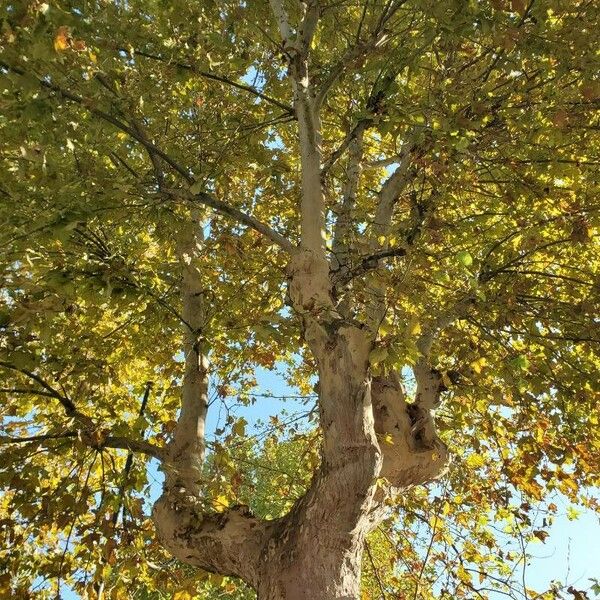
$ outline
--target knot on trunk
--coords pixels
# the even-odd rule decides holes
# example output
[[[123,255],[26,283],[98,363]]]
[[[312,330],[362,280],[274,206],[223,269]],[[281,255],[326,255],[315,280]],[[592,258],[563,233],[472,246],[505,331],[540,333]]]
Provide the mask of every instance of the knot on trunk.
[[[325,258],[308,249],[300,249],[292,257],[287,268],[289,280],[289,295],[293,305],[299,312],[305,312],[316,314],[324,310],[329,310],[333,308],[333,303],[331,293],[331,285],[329,277],[329,263]]]
[[[381,476],[385,478],[395,487],[403,488],[413,485],[425,483],[438,477],[444,472],[449,456],[446,445],[437,436],[431,411],[416,403],[410,404],[406,402],[401,385],[396,376],[374,377],[372,384],[372,394],[375,430],[378,435],[383,456]]]
[[[184,431],[177,444],[175,440],[168,445],[163,467],[167,487],[172,490],[177,490],[181,497],[187,494],[190,502],[200,494],[202,475],[202,466],[205,448],[203,441],[188,435]],[[185,424],[178,423],[178,427],[180,431],[184,430]],[[194,424],[187,424],[189,430]]]
[[[160,543],[178,559],[185,563],[202,568],[206,571],[239,577],[251,585],[256,587],[258,580],[259,560],[260,552],[266,538],[265,523],[252,515],[247,506],[234,506],[224,512],[216,513],[204,512],[199,502],[190,501],[189,497],[166,491],[153,506],[152,516]]]

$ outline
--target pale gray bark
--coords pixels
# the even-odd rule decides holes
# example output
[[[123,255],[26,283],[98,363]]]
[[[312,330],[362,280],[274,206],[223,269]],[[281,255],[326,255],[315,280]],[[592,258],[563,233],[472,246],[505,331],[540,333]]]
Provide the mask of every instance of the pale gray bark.
[[[381,504],[389,490],[377,483],[383,476],[394,490],[430,481],[442,472],[448,456],[434,429],[432,411],[442,389],[436,373],[424,358],[422,370],[414,369],[418,384],[416,403],[408,402],[396,375],[372,377],[369,356],[377,340],[378,323],[384,304],[384,290],[378,290],[377,302],[370,308],[369,324],[361,324],[340,313],[333,298],[334,273],[326,255],[324,202],[321,188],[320,105],[336,75],[322,87],[319,99],[310,77],[309,48],[318,23],[320,9],[317,0],[302,1],[301,19],[296,27],[291,26],[282,0],[270,0],[288,62],[297,120],[301,163],[300,245],[296,248],[281,241],[276,233],[257,222],[242,221],[263,232],[288,252],[288,293],[292,307],[301,322],[303,337],[318,366],[319,417],[322,436],[321,463],[307,492],[283,519],[262,522],[243,507],[233,507],[219,513],[208,510],[201,500],[201,475],[208,366],[202,351],[203,308],[200,275],[186,256],[196,256],[200,227],[182,243],[183,284],[182,288],[183,316],[188,326],[183,337],[186,362],[180,419],[163,465],[167,476],[163,495],[154,507],[153,516],[160,541],[176,558],[210,571],[240,577],[257,590],[260,600],[357,600],[360,596],[360,570],[365,537],[385,513]],[[334,235],[334,249],[339,254],[337,267],[346,262],[352,208],[360,176],[363,131],[349,142],[348,178]],[[403,152],[399,167],[382,188],[371,234],[374,249],[380,249],[378,236],[388,234],[395,200],[408,182],[410,167],[410,144]],[[382,16],[384,24],[393,12]],[[390,3],[390,11],[400,3]]]
[[[206,415],[208,407],[208,359],[206,355],[203,328],[205,324],[205,313],[203,303],[204,290],[198,263],[201,257],[201,244],[203,237],[199,210],[192,209],[188,224],[180,234],[178,249],[182,273],[181,293],[182,301],[184,372],[182,386],[181,410],[172,440],[168,447],[166,465],[167,487],[175,487],[185,489],[187,494],[198,495],[200,491],[200,483],[204,453],[204,435]]]
[[[336,277],[342,277],[348,269],[350,246],[349,238],[352,228],[352,212],[355,205],[357,192],[361,173],[361,163],[363,155],[363,146],[364,128],[359,130],[349,144],[348,161],[346,169],[346,180],[343,187],[341,202],[337,214],[332,246],[333,257],[332,262],[332,268],[336,273]]]
[[[312,84],[309,71],[309,48],[317,26],[320,9],[318,0],[307,0],[303,2],[304,12],[297,29],[297,35],[293,34],[282,0],[271,0],[270,4],[277,21],[288,59],[288,64],[294,100],[293,104],[298,122],[298,137],[300,146],[302,191],[300,216],[301,220],[301,246],[321,256],[325,256],[325,213],[320,182],[321,162],[321,140],[319,112],[315,97],[316,93]]]

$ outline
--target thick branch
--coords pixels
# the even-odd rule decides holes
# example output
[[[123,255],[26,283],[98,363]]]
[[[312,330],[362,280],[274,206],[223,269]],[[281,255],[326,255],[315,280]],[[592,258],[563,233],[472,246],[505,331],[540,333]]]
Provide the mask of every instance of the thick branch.
[[[129,120],[133,128],[140,137],[140,139],[144,140],[144,146],[152,165],[156,181],[159,189],[162,189],[165,177],[163,170],[162,170],[158,155],[150,148],[151,144],[145,131],[141,124],[137,120],[130,116]]]
[[[355,139],[362,138],[364,134],[375,122],[375,117],[384,110],[385,96],[396,77],[397,71],[396,69],[379,79],[378,77],[368,98],[365,108],[367,116],[358,121],[354,128],[349,131],[338,147],[329,157],[324,163],[321,172],[321,177],[323,181],[327,174],[338,160],[351,145]]]
[[[297,40],[299,49],[302,52],[308,52],[315,32],[317,27],[320,14],[319,0],[304,0],[303,4],[305,9],[300,26],[298,30]]]
[[[414,404],[412,406],[412,430],[417,439],[426,447],[431,447],[437,443],[438,439],[433,418],[433,412],[439,405],[442,393],[446,388],[441,373],[431,365],[430,354],[433,343],[440,332],[466,313],[474,305],[475,297],[470,295],[461,299],[448,309],[441,312],[433,321],[419,338],[416,343],[421,356],[412,369],[417,385]]]
[[[428,359],[433,343],[440,332],[448,327],[458,319],[466,314],[474,305],[476,301],[476,296],[472,295],[467,295],[457,301],[447,309],[441,310],[431,323],[420,336],[416,343],[418,350],[425,359]]]
[[[321,189],[320,168],[320,128],[318,115],[315,111],[309,90],[305,89],[301,84],[295,83],[294,102],[298,119],[302,169],[301,233],[301,243],[303,247],[322,257],[325,253],[325,212]]]
[[[364,258],[354,267],[346,271],[341,270],[334,276],[334,284],[337,286],[344,286],[353,279],[380,267],[380,261],[386,258],[393,257],[401,257],[406,256],[407,252],[405,247],[400,247],[374,253]]]
[[[292,39],[292,31],[289,24],[287,13],[283,5],[283,0],[270,0],[271,8],[275,16],[280,34],[283,40],[286,45],[290,43]]]
[[[207,71],[201,70],[190,64],[172,60],[165,57],[136,49],[133,51],[134,55],[138,55],[146,58],[166,63],[166,64],[175,66],[181,69],[188,70],[198,76],[225,84],[235,88],[249,93],[269,103],[282,109],[288,113],[293,113],[293,108],[286,104],[261,92],[253,86],[240,83],[226,77]],[[130,51],[121,47],[121,51],[129,52]]]
[[[400,154],[399,164],[394,171],[386,180],[380,190],[378,196],[378,203],[373,223],[372,232],[373,245],[379,245],[379,237],[388,235],[390,229],[394,206],[399,196],[409,182],[411,177],[410,165],[410,158],[414,146],[411,140],[406,141]]]
[[[321,141],[319,111],[314,102],[314,92],[309,73],[309,47],[318,22],[320,10],[318,0],[306,0],[305,11],[296,36],[292,40],[292,33],[282,0],[270,0],[271,7],[277,21],[287,57],[294,96],[294,108],[298,122],[302,172],[301,227],[301,246],[314,254],[320,260],[325,259],[325,226],[326,220],[320,182]]]
[[[163,449],[149,442],[142,440],[134,440],[129,438],[118,436],[109,436],[102,442],[101,447],[120,449],[122,449],[137,453],[145,454],[161,461],[165,459],[165,454]]]
[[[206,415],[208,408],[208,359],[205,353],[203,332],[206,318],[203,299],[204,289],[198,263],[202,253],[203,232],[200,214],[198,208],[193,208],[188,222],[179,239],[178,249],[183,277],[181,289],[183,319],[185,323],[183,330],[183,350],[185,363],[183,376],[181,409],[173,439],[168,448],[169,460],[166,487],[183,487],[195,496],[199,495],[201,474],[205,448],[204,436]]]
[[[349,256],[349,237],[352,227],[352,212],[355,205],[361,170],[361,164],[363,153],[363,133],[361,130],[351,143],[346,172],[346,179],[342,193],[342,199],[335,224],[332,247],[332,252],[334,257],[333,270],[346,272]]]
[[[195,194],[189,191],[165,188],[162,191],[174,197],[180,198],[193,203],[197,203],[212,208],[221,214],[250,227],[268,238],[283,249],[289,252],[293,251],[294,245],[286,238],[261,221],[226,203],[205,192],[200,192]]]
[[[216,514],[200,501],[202,471],[205,448],[204,430],[208,406],[208,363],[203,332],[207,318],[203,300],[204,288],[198,263],[202,253],[201,243],[203,238],[201,216],[198,206],[191,210],[190,220],[180,236],[178,249],[183,277],[181,289],[184,324],[183,335],[184,369],[181,410],[173,438],[166,451],[164,466],[166,477],[161,498],[155,503],[152,514],[159,540],[179,560],[211,572],[239,577],[254,587],[258,587],[262,548],[266,541],[270,525],[253,517],[245,507],[235,507]]]
[[[0,393],[19,394],[29,394],[33,395],[51,397],[56,397],[53,393],[46,391],[42,390],[38,390],[31,388],[0,388]]]
[[[245,506],[236,506],[221,513],[206,513],[201,505],[196,506],[172,493],[166,493],[155,503],[152,514],[158,537],[163,546],[182,562],[198,567],[210,572],[239,577],[254,588],[258,588],[264,548],[277,521],[266,522],[255,518]]]
[[[147,139],[143,132],[131,127],[105,112],[93,107],[93,101],[79,96],[52,83],[45,79],[36,78],[42,87],[49,89],[82,106],[91,113],[128,134],[144,146],[151,157],[159,157],[167,163],[191,185],[195,183],[194,179],[188,170],[179,164],[162,150]],[[198,200],[204,205],[212,207],[219,212],[251,227],[268,237],[284,249],[290,251],[293,247],[290,241],[256,219],[204,192],[197,194],[185,194],[176,190],[160,190],[174,196]],[[23,69],[9,65],[0,60],[0,66],[23,76],[28,75]]]
[[[316,106],[320,107],[324,101],[329,91],[339,79],[352,65],[361,66],[368,54],[382,47],[390,38],[385,26],[393,16],[407,0],[402,0],[388,5],[388,9],[383,11],[379,20],[375,27],[367,37],[365,41],[361,42],[360,37],[363,20],[361,20],[361,25],[357,34],[357,43],[346,51],[339,61],[332,67],[328,75],[321,85],[316,95]]]
[[[395,489],[403,489],[413,485],[425,483],[439,476],[443,471],[448,459],[448,453],[446,447],[436,435],[432,413],[415,403],[408,403],[399,378],[395,372],[388,375],[375,377],[372,384],[373,407],[376,431],[381,440],[380,444],[383,455],[383,463],[381,474]]]
[[[389,246],[388,238],[391,228],[394,207],[399,197],[412,179],[411,158],[414,147],[414,142],[410,138],[404,142],[399,165],[384,183],[378,195],[378,202],[371,230],[370,246],[373,252],[386,251]],[[368,311],[369,325],[372,331],[376,333],[385,314],[385,301],[386,289],[380,281],[375,281],[370,283],[371,301]]]
[[[330,170],[346,150],[358,142],[362,148],[363,135],[372,122],[372,118],[365,118],[358,122],[358,124],[348,133],[344,139],[324,163],[321,172],[321,178],[323,182],[326,176]]]
[[[162,448],[141,440],[135,440],[120,436],[102,438],[100,435],[95,442],[90,435],[81,435],[80,431],[70,431],[53,434],[43,434],[35,436],[20,437],[0,436],[0,445],[32,443],[39,443],[51,440],[80,437],[82,441],[90,446],[98,449],[107,448],[122,449],[147,455],[160,460],[164,458]]]

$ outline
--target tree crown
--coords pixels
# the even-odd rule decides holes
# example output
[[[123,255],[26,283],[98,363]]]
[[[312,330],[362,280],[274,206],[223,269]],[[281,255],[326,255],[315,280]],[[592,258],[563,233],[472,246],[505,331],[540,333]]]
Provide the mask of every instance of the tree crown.
[[[372,378],[396,373],[410,405],[424,364],[436,378],[437,429],[454,458],[445,477],[429,491],[415,486],[396,498],[402,513],[375,531],[365,571],[365,590],[377,598],[383,588],[428,596],[441,588],[451,597],[466,597],[511,578],[512,549],[496,558],[504,539],[493,531],[500,523],[511,536],[543,541],[556,506],[554,493],[597,510],[586,490],[598,484],[598,241],[598,56],[593,51],[597,10],[591,2],[522,1],[271,2],[285,11],[278,23],[268,2],[10,2],[0,9],[0,131],[2,247],[0,312],[2,388],[2,531],[11,553],[0,558],[10,575],[0,585],[16,594],[67,580],[80,591],[104,579],[116,592],[148,593],[193,580],[181,564],[167,581],[155,567],[169,560],[153,539],[144,498],[149,486],[146,458],[162,459],[177,427],[186,365],[180,331],[189,330],[210,371],[210,410],[226,414],[208,437],[202,497],[209,512],[244,503],[263,516],[280,517],[307,489],[320,460],[318,361],[307,342],[307,318],[369,331],[368,363]],[[261,401],[256,372],[259,368],[278,371],[307,403],[304,415],[273,415],[263,430],[249,429],[234,407]],[[187,274],[193,278],[197,306],[190,324],[180,293]],[[404,580],[382,563],[404,555]],[[316,289],[293,285],[304,267]],[[430,531],[430,551],[420,555],[423,531]],[[212,584],[235,588],[236,582],[213,577]],[[432,575],[442,569],[449,575],[441,586]],[[380,446],[395,444],[387,434],[378,432]],[[307,253],[317,262],[297,265]]]

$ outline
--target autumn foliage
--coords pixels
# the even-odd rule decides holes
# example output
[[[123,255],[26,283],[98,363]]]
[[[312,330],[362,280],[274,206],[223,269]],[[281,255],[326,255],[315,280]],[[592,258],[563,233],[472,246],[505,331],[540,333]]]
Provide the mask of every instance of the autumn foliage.
[[[174,559],[157,540],[150,514],[178,427],[189,347],[206,361],[209,411],[197,503],[212,520],[244,507],[264,522],[284,518],[309,489],[323,459],[322,361],[311,348],[311,318],[331,334],[332,322],[369,332],[368,381],[397,385],[409,413],[417,410],[420,367],[436,382],[435,430],[452,458],[436,483],[390,489],[384,477],[374,483],[385,513],[363,546],[362,598],[494,598],[494,589],[520,599],[584,598],[589,583],[557,582],[547,589],[527,590],[526,557],[544,546],[556,515],[600,510],[593,492],[599,482],[599,148],[598,7],[592,2],[545,0],[322,1],[306,55],[317,106],[317,194],[322,205],[327,306],[297,300],[293,253],[306,246],[306,157],[301,144],[302,106],[290,84],[299,50],[283,42],[269,2],[203,1],[56,2],[4,2],[0,8],[0,445],[0,597],[53,598],[68,585],[83,598],[252,598],[252,589],[235,577],[199,570]],[[307,23],[313,2],[283,2],[291,23]],[[392,433],[379,428],[376,441],[383,455],[399,449]],[[259,385],[268,372],[284,383],[288,400]],[[193,279],[197,308],[186,312],[182,290]],[[187,313],[196,315],[195,337],[181,340]],[[378,218],[388,193],[390,212],[384,224]],[[412,419],[412,436],[420,437],[421,417]]]

